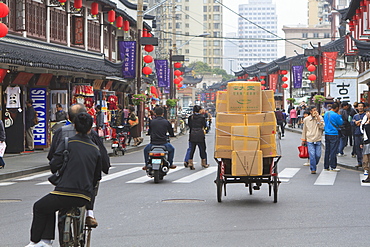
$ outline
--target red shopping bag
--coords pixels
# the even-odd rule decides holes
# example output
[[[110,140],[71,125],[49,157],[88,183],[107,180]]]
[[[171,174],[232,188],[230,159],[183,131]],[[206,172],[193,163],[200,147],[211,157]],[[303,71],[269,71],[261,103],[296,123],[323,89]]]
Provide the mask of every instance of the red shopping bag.
[[[299,153],[299,157],[302,158],[309,158],[308,147],[306,146],[300,146],[298,147]]]

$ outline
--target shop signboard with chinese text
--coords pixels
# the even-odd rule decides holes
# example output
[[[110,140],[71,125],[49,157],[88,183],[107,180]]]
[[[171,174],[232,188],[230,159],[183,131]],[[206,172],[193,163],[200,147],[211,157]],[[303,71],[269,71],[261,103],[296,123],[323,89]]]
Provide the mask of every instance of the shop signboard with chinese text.
[[[357,101],[357,82],[355,78],[337,78],[339,79],[334,79],[334,83],[330,83],[330,96],[340,100],[342,102],[347,102],[351,104],[353,104],[353,102]]]

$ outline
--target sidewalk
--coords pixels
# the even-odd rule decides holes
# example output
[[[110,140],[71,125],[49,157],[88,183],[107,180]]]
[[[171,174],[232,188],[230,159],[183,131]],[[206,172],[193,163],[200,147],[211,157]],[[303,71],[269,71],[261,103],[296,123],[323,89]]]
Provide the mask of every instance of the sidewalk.
[[[0,169],[0,180],[21,176],[37,172],[44,171],[48,171],[49,169],[48,161],[46,157],[48,153],[49,149],[42,150],[37,150],[33,152],[29,152],[18,154],[5,154],[3,158],[5,162],[5,169]],[[144,139],[140,145],[136,147],[132,146],[128,146],[127,149],[126,154],[131,153],[137,151],[143,150],[146,145],[150,143],[150,136],[144,135],[147,133],[143,133],[142,136]],[[111,141],[109,140],[103,142],[108,152],[109,156],[113,156],[113,151],[111,147]],[[131,145],[133,144],[133,140],[131,140]],[[179,132],[175,133],[176,137]],[[123,156],[116,156],[119,157],[125,157]]]
[[[342,167],[345,168],[356,170],[360,170],[356,167],[357,163],[357,159],[356,158],[352,158],[351,154],[352,150],[352,146],[349,146],[349,145],[344,148],[344,153],[346,156],[341,157],[337,157],[337,165]],[[294,128],[288,127],[286,126],[285,130],[291,132],[295,133],[302,134],[302,129],[298,128]],[[322,141],[323,145],[325,148],[324,136]],[[323,157],[324,153],[324,152],[322,154]],[[363,169],[361,168],[360,168],[361,170]],[[323,149],[323,150],[324,151],[324,148]]]

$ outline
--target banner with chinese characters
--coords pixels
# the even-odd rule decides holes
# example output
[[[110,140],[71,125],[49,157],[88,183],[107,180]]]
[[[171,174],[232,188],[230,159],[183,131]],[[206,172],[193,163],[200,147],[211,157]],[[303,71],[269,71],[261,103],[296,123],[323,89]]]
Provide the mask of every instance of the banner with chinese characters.
[[[293,80],[294,84],[294,88],[301,88],[302,86],[303,71],[304,67],[302,66],[292,66]]]
[[[269,77],[269,88],[270,90],[274,90],[275,91],[277,86],[278,78],[279,75],[277,74],[270,74]]]
[[[157,77],[158,83],[158,87],[168,87],[170,86],[170,82],[169,71],[168,60],[155,60],[155,65]]]
[[[330,96],[340,100],[342,102],[347,102],[352,104],[353,102],[357,101],[357,82],[356,78],[337,78],[339,79],[334,79],[334,82],[329,84],[330,86]]]
[[[334,80],[334,76],[336,64],[336,61],[338,52],[323,52],[323,82],[333,82]]]
[[[120,41],[119,43],[119,47],[121,58],[122,62],[123,60],[122,71],[123,77],[128,79],[132,79],[136,77],[135,69],[136,61],[136,41]]]

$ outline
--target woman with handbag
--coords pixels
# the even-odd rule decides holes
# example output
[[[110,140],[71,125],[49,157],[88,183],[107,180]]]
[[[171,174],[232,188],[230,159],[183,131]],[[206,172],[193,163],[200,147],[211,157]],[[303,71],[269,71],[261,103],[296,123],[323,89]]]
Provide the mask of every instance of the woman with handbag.
[[[68,152],[68,161],[64,164],[64,157],[65,145],[64,140],[60,143],[52,159],[49,164],[53,173],[65,166],[60,181],[56,186],[54,190],[36,202],[33,207],[33,219],[31,229],[31,241],[26,247],[44,246],[45,247],[52,246],[52,240],[54,240],[55,234],[56,211],[64,208],[81,207],[85,205],[90,201],[93,194],[94,188],[101,178],[101,169],[102,163],[99,149],[91,140],[88,134],[91,130],[93,119],[88,113],[79,113],[74,121],[77,134],[69,138],[67,150]]]
[[[321,143],[324,127],[324,122],[322,116],[319,115],[315,106],[310,107],[310,116],[305,117],[303,121],[302,140],[302,146],[307,145],[310,163],[311,174],[316,174],[317,166],[321,157]]]
[[[130,125],[130,138],[131,136],[134,140],[134,145],[132,146],[137,146],[141,144],[143,140],[143,139],[141,136],[139,122],[139,120],[135,113],[135,108],[132,106],[130,106],[129,109],[129,113],[128,122]]]
[[[193,113],[188,119],[188,124],[190,129],[189,134],[189,148],[191,148],[189,156],[188,164],[187,164],[190,169],[194,170],[193,158],[195,150],[198,145],[200,153],[202,167],[207,168],[209,167],[209,164],[207,164],[207,157],[205,139],[205,135],[206,121],[205,117],[201,114],[200,113],[201,107],[197,105],[196,104],[193,108]]]

